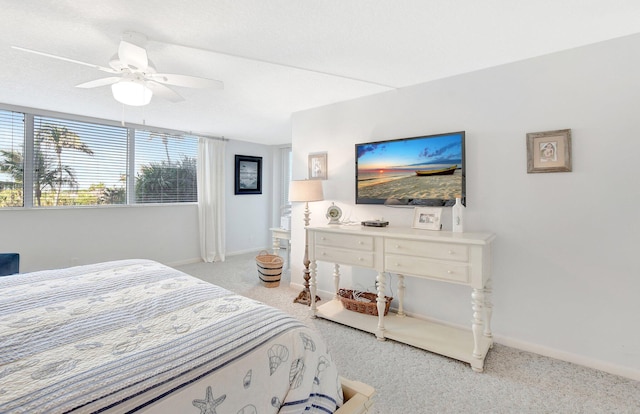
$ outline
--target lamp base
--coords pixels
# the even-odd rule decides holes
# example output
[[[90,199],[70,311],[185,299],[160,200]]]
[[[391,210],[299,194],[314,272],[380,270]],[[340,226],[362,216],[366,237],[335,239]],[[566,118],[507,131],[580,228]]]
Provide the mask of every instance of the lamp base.
[[[309,306],[311,305],[311,295],[310,290],[305,288],[305,289],[301,291],[297,297],[293,302]],[[316,303],[322,299],[320,297],[316,296],[315,301],[316,299]]]

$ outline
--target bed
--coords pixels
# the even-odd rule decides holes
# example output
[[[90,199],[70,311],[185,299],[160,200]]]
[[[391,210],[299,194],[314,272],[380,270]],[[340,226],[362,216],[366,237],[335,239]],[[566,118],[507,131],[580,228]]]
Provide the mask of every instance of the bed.
[[[0,413],[162,413],[173,412],[202,414],[330,413],[345,405],[336,412],[365,413],[370,405],[373,389],[363,384],[341,379],[322,338],[298,320],[276,309],[185,274],[156,262],[147,260],[123,260],[55,270],[0,277]]]

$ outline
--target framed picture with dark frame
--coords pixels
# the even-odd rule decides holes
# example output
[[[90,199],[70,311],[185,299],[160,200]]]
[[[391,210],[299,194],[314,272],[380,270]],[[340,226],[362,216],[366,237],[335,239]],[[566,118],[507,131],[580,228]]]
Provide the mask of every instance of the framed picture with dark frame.
[[[252,194],[262,194],[262,157],[249,156],[243,155],[235,155],[235,195]]]
[[[530,133],[527,133],[527,173],[567,172],[572,172],[571,135],[571,129],[560,130]]]

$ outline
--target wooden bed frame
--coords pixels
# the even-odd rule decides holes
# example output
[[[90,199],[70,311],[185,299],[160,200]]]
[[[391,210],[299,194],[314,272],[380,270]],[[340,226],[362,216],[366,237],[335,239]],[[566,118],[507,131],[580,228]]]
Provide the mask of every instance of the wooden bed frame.
[[[344,405],[338,409],[334,414],[364,414],[368,413],[373,404],[373,397],[375,393],[375,388],[361,382],[349,380],[343,377],[340,377],[344,398]]]

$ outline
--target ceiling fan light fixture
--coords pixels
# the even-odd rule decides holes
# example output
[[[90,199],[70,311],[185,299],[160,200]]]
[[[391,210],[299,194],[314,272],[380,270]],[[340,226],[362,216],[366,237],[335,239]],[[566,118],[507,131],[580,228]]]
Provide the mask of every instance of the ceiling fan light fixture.
[[[153,94],[152,90],[147,87],[144,82],[134,79],[127,79],[125,78],[111,85],[112,93],[114,97],[117,101],[126,105],[135,106],[143,106],[149,104]]]

